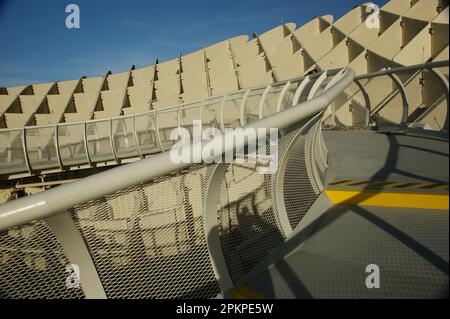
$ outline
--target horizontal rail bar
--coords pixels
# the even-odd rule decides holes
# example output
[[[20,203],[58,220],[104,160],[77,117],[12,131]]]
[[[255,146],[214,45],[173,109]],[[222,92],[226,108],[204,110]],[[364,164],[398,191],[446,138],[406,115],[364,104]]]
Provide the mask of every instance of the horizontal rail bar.
[[[117,116],[109,118],[91,119],[93,120],[71,122],[50,124],[39,125],[29,126],[24,127],[28,129],[53,128],[58,124],[60,126],[67,126],[84,125],[84,123],[90,123],[105,122],[111,120],[118,120],[130,118],[134,116],[146,115],[155,113],[158,111],[162,113],[177,110],[181,106],[183,110],[188,107],[192,107],[197,103],[212,101],[216,99],[224,96],[225,94],[216,95],[187,102],[188,103],[180,103],[169,106],[162,109],[145,111],[143,112],[130,114]],[[289,81],[293,82],[297,82],[303,80],[307,75],[302,76],[293,78],[294,79],[285,80],[272,84],[272,87],[277,87],[283,85]],[[261,85],[244,89],[233,92],[233,94],[241,93],[244,94],[248,90],[252,91],[267,87],[267,85]],[[21,130],[23,128],[2,128],[0,132]],[[321,72],[310,74],[311,79],[314,79],[320,76],[325,71],[321,71]],[[343,69],[341,68],[337,69],[333,69],[327,70],[328,74],[334,74]]]
[[[420,69],[433,69],[433,68],[449,66],[449,61],[447,60],[445,61],[440,61],[432,62],[421,64],[414,65],[395,68],[383,70],[371,73],[360,75],[355,76],[354,80],[366,79],[389,74],[400,73],[419,70]]]
[[[177,111],[179,115],[181,110],[197,109],[202,107],[197,102],[188,102],[179,104],[163,109],[147,111],[137,114],[133,114],[111,118],[69,123],[63,123],[39,126],[27,126],[25,129],[32,131],[47,128],[57,130],[71,125],[82,131],[83,126],[108,121],[110,125],[112,121],[121,121],[129,119],[135,121],[138,116],[147,117],[156,114],[163,114]],[[78,165],[92,165],[96,162],[101,162],[118,160],[118,156],[109,158],[105,157],[100,158],[90,154],[85,154],[91,158],[86,158],[81,162],[72,157],[63,159],[59,158],[61,161],[55,164],[54,161],[48,161],[45,159],[36,159],[32,162],[43,171],[53,170],[61,167],[63,161],[68,161],[65,166],[70,167]],[[441,74],[435,67],[441,67],[448,64],[448,60],[430,63],[392,69],[386,70],[365,75],[360,75],[355,78],[360,78],[386,75],[391,76],[399,72],[405,71],[411,69],[419,71],[427,68],[431,73]],[[0,169],[1,175],[27,174],[32,175],[37,173],[33,171],[31,173],[27,168],[18,164],[12,159],[3,163]],[[310,74],[290,80],[296,83],[300,83],[295,96],[303,90],[299,89],[304,87],[308,81],[322,77],[325,73],[329,75],[338,74],[338,69],[329,71]],[[256,92],[266,86],[259,86],[254,89],[241,90],[231,94],[236,95],[242,95],[243,102],[251,92]],[[223,95],[203,99],[199,99],[200,103],[207,104],[223,97]],[[61,155],[63,151],[61,144],[55,138],[52,145],[57,148],[57,154]],[[14,129],[0,129],[0,135],[5,132],[11,132],[19,134],[23,128]],[[141,150],[141,154],[136,158],[141,158],[147,155],[156,153],[155,150]],[[136,157],[130,153],[122,153],[119,160],[129,159]],[[272,87],[278,87],[289,82],[289,80],[272,84]],[[135,125],[132,133],[138,138]],[[35,146],[26,144],[26,152],[29,153],[28,148]],[[104,139],[111,139],[113,136],[105,136]],[[305,79],[301,82],[298,82],[301,78]],[[240,120],[242,120],[242,114],[240,114]],[[246,125],[245,121],[240,125]],[[89,152],[86,147],[85,153]],[[331,80],[328,85],[333,84]],[[158,128],[157,134],[160,133]],[[98,138],[95,142],[99,142]],[[140,145],[136,146],[140,149]]]
[[[449,66],[449,61],[436,61],[438,62],[433,62],[389,69],[387,70],[379,71],[367,74],[354,76],[356,80],[361,79],[365,79],[388,74],[391,73],[396,73],[405,72],[422,69],[431,69],[433,68]],[[143,112],[117,116],[106,119],[96,119],[85,121],[81,121],[62,123],[48,124],[36,126],[24,126],[28,129],[53,128],[58,124],[60,126],[64,126],[81,125],[85,123],[92,123],[131,118],[135,116],[150,114],[155,113],[157,110],[149,110]],[[328,70],[301,76],[286,80],[274,83],[271,87],[277,87],[285,84],[290,80],[292,83],[300,81],[309,76],[311,79],[315,79],[320,76],[324,71],[331,75],[335,74],[343,69],[339,68],[340,69],[332,69]],[[181,103],[183,109],[186,107],[191,107],[195,104],[203,101],[206,102],[217,98],[223,96],[223,95],[210,96],[212,97],[203,98],[185,103]],[[179,108],[181,104],[175,104],[158,111],[163,112],[168,112]],[[268,85],[261,85],[244,89],[235,92],[243,92],[243,94],[248,90],[255,90],[264,88]],[[0,129],[0,133],[8,131],[19,131],[23,128],[5,128]]]

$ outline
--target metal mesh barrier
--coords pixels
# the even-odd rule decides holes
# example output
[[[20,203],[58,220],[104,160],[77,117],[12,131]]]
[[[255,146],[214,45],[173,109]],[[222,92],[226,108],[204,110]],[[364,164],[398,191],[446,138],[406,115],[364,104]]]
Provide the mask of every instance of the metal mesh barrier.
[[[204,228],[204,207],[209,185],[210,170],[215,164],[195,166],[152,181],[134,186],[75,207],[69,211],[85,241],[93,260],[106,294],[110,298],[214,298],[219,292],[207,247],[207,235]],[[318,195],[317,175],[322,175],[327,167],[323,155],[326,151],[322,140],[319,115],[312,120],[282,132],[283,136],[279,140],[279,148],[288,155],[277,160],[287,162],[283,177],[283,200],[287,209],[277,207],[276,182],[279,171],[274,174],[262,174],[257,170],[264,164],[250,163],[234,163],[229,165],[218,190],[217,221],[221,248],[231,280],[236,283],[276,248],[286,236],[280,224],[280,214],[287,214],[292,227],[296,225],[312,204]],[[1,268],[2,297],[61,297],[70,298],[83,297],[81,290],[76,291],[65,288],[67,258],[45,222],[38,222],[33,224],[13,229],[0,236],[1,257],[0,262],[8,266]],[[11,256],[11,246],[15,246],[16,252]],[[23,267],[34,268],[31,272]]]
[[[202,164],[154,180],[144,184],[139,184],[69,209],[70,214],[81,234],[91,255],[107,297],[112,298],[211,298],[220,293],[210,258],[207,243],[209,234],[205,234],[204,215],[210,177],[210,166]],[[286,216],[292,228],[297,225],[319,194],[326,167],[326,153],[321,134],[321,114],[306,122],[302,121],[294,127],[282,130],[278,146],[284,156],[278,156],[278,165],[285,165],[281,177],[279,169],[273,174],[263,174],[258,170],[267,164],[258,164],[247,158],[246,163],[233,163],[229,165],[218,189],[217,217],[214,212],[220,239],[220,246],[231,282],[236,283],[274,250],[290,232],[286,227]],[[50,284],[37,285],[45,291],[28,291],[4,294],[8,297],[34,296],[39,297],[83,297],[80,290],[79,296],[65,287],[66,272],[62,267],[62,274],[51,276]],[[42,242],[41,250],[52,257],[58,249],[62,265],[67,265],[68,261],[54,236],[43,221],[32,226],[38,229],[40,239],[51,238]],[[16,260],[9,268],[18,269],[16,274],[2,277],[10,287],[25,287],[16,281],[29,274],[16,265]],[[41,258],[30,263],[43,269]],[[280,176],[283,183],[282,193],[277,193]],[[58,280],[62,288],[54,286],[51,280]],[[285,203],[285,207],[278,205],[280,201]],[[10,257],[5,257],[0,261],[5,262]],[[279,219],[282,213],[283,227]],[[32,244],[38,245],[40,240]]]
[[[316,125],[320,125],[320,121],[316,120],[307,124],[295,140],[288,151],[288,156],[283,178],[283,198],[286,209],[286,213],[292,228],[295,228],[319,195],[321,190],[314,179],[318,176],[313,175],[318,173],[316,158],[313,153],[313,149],[320,147],[319,142],[318,135],[314,136]]]
[[[218,216],[218,223],[223,253],[231,279],[235,283],[246,274],[258,263],[270,253],[278,244],[282,242],[284,237],[277,217],[273,210],[272,204],[270,182],[271,175],[260,174],[257,170],[258,165],[250,164],[233,164],[229,166],[221,185]]]
[[[89,250],[107,297],[112,298],[211,298],[220,293],[209,254],[207,242],[221,250],[217,255],[222,263],[222,252],[226,265],[213,266],[228,271],[232,282],[236,283],[274,250],[299,223],[322,191],[327,165],[327,150],[322,139],[321,114],[304,123],[282,130],[281,144],[283,155],[278,164],[283,164],[283,170],[271,175],[265,175],[258,172],[259,164],[245,163],[234,163],[229,165],[222,180],[209,179],[212,175],[208,165],[200,165],[113,193],[72,208],[69,211]],[[0,297],[79,298],[84,296],[81,290],[66,289],[66,266],[69,262],[56,238],[43,220],[0,232]],[[205,217],[209,226],[210,216],[217,224],[220,243],[211,244],[205,230]],[[255,112],[255,106],[264,104],[252,103],[248,109],[241,107],[246,123],[263,115],[264,108],[258,108],[259,114]],[[217,123],[219,111],[217,106],[208,110],[213,115],[207,123]],[[219,194],[218,203],[210,190],[212,184]],[[211,209],[211,203],[218,208],[205,213],[205,203]],[[138,166],[135,172],[140,174],[143,166]],[[206,202],[206,195],[215,200]],[[106,185],[101,194],[108,193]],[[134,179],[125,185],[129,185],[139,179]],[[224,127],[224,115],[221,120]]]
[[[69,262],[59,243],[45,222],[41,221],[37,221],[29,224],[11,228],[6,231],[0,233],[0,298],[84,298],[84,294],[81,288],[68,288],[66,285],[66,280],[69,274],[65,269]]]
[[[315,165],[320,182],[322,187],[325,180],[325,176],[327,167],[328,167],[327,160],[328,151],[324,145],[322,132],[321,127],[321,121],[315,125],[314,140],[312,141],[313,145],[313,156]]]
[[[159,179],[147,184],[136,186],[74,208],[71,214],[84,237],[92,256],[106,293],[109,298],[212,298],[219,292],[207,250],[203,225],[201,184],[207,167],[194,167],[189,170]]]

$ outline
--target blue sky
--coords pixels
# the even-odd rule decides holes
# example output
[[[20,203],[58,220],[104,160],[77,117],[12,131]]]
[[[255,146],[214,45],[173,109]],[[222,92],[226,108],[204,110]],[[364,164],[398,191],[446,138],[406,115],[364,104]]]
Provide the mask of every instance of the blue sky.
[[[284,22],[295,22],[298,26],[319,15],[331,14],[337,19],[355,6],[365,2],[364,0],[230,0],[214,1],[192,0],[188,1],[110,0],[0,0],[0,86],[8,86],[73,79],[83,76],[93,76],[104,75],[109,69],[113,72],[129,70],[132,64],[140,67],[153,64],[156,58],[162,61],[176,57],[180,53],[185,54],[233,36],[255,32],[260,34]],[[65,22],[67,15],[64,8],[71,3],[77,4],[80,8],[80,29],[66,29]],[[374,0],[381,7],[387,0]]]

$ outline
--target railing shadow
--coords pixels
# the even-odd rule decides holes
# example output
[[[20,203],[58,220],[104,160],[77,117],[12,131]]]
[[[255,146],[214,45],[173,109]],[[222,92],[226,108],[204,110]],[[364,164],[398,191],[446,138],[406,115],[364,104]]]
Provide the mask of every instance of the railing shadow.
[[[361,203],[383,191],[382,189],[375,190],[366,185],[359,193],[339,205],[335,205],[331,207],[280,246],[282,250],[276,252],[271,256],[276,262],[272,264],[278,271],[296,298],[309,298],[314,297],[295,272],[295,270],[284,259],[285,255],[297,249],[309,239],[351,211],[363,218],[367,221],[407,247],[448,277],[449,271],[449,262],[427,247],[400,229],[393,225],[361,206]],[[398,169],[398,164],[400,145],[396,137],[389,134],[387,136],[389,144],[389,150],[384,164],[370,179],[370,181],[387,181],[391,174],[398,173],[405,175],[403,171]],[[258,277],[258,280],[264,280],[268,284],[272,284],[272,287],[267,287],[268,293],[273,295],[275,288],[272,282],[266,278],[271,276],[266,276]],[[250,274],[245,280],[253,278],[259,274]],[[264,264],[268,266],[271,264],[268,257]],[[441,295],[443,296],[448,295],[448,290]]]

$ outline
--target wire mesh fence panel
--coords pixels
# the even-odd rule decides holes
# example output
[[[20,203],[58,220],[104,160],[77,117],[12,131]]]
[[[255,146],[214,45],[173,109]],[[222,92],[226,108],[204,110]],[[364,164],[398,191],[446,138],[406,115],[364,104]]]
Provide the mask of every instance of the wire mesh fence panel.
[[[207,250],[203,224],[200,187],[205,168],[196,167],[186,171],[158,179],[150,183],[135,186],[74,208],[72,214],[85,239],[108,297],[113,298],[209,298],[217,295],[218,290]]]
[[[304,130],[298,136],[293,143],[288,151],[288,155],[286,159],[286,165],[283,178],[283,198],[286,209],[286,213],[292,228],[295,228],[317,198],[319,194],[314,179],[314,165],[315,157],[312,153],[312,146],[314,142],[314,126],[315,122],[311,122],[306,125]]]
[[[223,253],[231,279],[235,283],[246,274],[273,250],[284,238],[283,234],[279,225],[278,217],[274,214],[272,202],[270,195],[270,176],[261,174],[257,170],[258,164],[245,163],[247,164],[233,164],[229,166],[220,188],[218,219],[218,225]]]
[[[32,223],[16,227],[11,228],[0,233],[0,298],[37,298],[41,299],[54,298],[84,298],[84,294],[81,287],[67,286],[66,281],[70,273],[65,271],[69,262],[61,246],[58,241],[44,221],[37,221]]]
[[[107,296],[111,298],[213,298],[220,292],[207,247],[209,239],[204,226],[205,212],[211,170],[216,164],[202,164],[155,179],[150,182],[133,186],[74,207],[69,211],[88,248]],[[293,229],[318,196],[316,180],[321,171],[318,159],[321,136],[319,131],[320,115],[307,122],[303,122],[282,132],[279,141],[280,151],[284,156],[271,159],[284,167],[282,171],[277,170],[272,174],[262,174],[261,168],[266,168],[274,163],[257,161],[253,156],[246,155],[244,161],[234,162],[229,165],[217,190],[218,194],[217,211],[213,211],[220,239],[220,246],[231,280],[236,283],[274,250],[288,234],[281,225],[280,214],[286,215]],[[1,257],[0,262],[7,263],[11,258],[4,250],[8,251],[10,238],[17,238],[15,245],[28,252],[30,244],[39,253],[59,259],[47,265],[61,265],[60,274],[41,275],[49,284],[41,284],[43,291],[33,291],[7,292],[7,296],[64,297],[68,298],[83,297],[82,292],[78,295],[64,287],[66,275],[64,266],[69,263],[60,246],[46,225],[42,222],[29,226],[36,228],[34,236],[40,237],[33,241],[24,235],[10,235],[30,232],[19,229],[0,236]],[[25,266],[45,269],[46,264],[41,258],[27,256],[22,257],[24,265],[17,269],[24,277],[34,273],[23,270]],[[4,274],[0,279],[6,282],[2,287],[25,287],[17,282],[16,277]],[[283,183],[281,197],[275,190],[279,185],[273,181],[281,179]],[[266,155],[272,155],[273,150],[266,139]],[[278,207],[279,200],[284,201],[285,207]],[[53,284],[57,279],[63,287]]]

